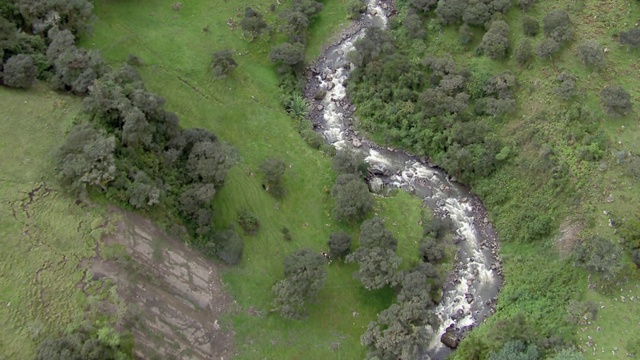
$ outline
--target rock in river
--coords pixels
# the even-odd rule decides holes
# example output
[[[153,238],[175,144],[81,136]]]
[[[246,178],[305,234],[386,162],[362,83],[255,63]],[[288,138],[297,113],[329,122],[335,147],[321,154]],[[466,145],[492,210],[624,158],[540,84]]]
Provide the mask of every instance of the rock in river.
[[[455,334],[451,332],[445,332],[441,337],[441,342],[448,347],[454,349],[456,348],[458,344],[458,340]]]

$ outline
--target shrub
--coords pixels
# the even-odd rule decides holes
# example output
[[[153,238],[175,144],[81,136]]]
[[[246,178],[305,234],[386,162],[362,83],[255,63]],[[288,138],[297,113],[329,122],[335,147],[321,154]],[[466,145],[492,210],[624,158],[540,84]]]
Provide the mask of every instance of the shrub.
[[[539,43],[536,49],[536,53],[538,57],[543,58],[551,58],[553,54],[554,54],[560,50],[560,46],[558,42],[552,38],[548,38]]]
[[[374,201],[373,197],[369,191],[367,186],[362,179],[355,175],[351,174],[344,174],[337,177],[332,193],[335,200],[334,211],[334,215],[337,220],[348,222],[362,220],[373,209]]]
[[[504,20],[498,20],[491,23],[489,30],[484,35],[480,46],[487,56],[494,60],[498,60],[503,58],[506,56],[509,46],[509,26]]]
[[[242,257],[244,244],[242,240],[235,230],[229,229],[217,233],[215,237],[217,245],[217,250],[216,252],[219,259],[230,265],[235,265],[240,263]]]
[[[237,221],[246,233],[252,235],[257,233],[260,224],[258,218],[251,212],[247,209],[243,209],[238,212]]]
[[[349,0],[347,4],[347,14],[349,19],[354,20],[358,20],[362,14],[366,12],[367,9],[366,4],[363,0]]]
[[[4,72],[3,80],[4,84],[10,87],[21,88],[27,88],[31,86],[35,83],[38,74],[38,70],[31,56],[20,54],[10,57],[4,65]]]
[[[233,51],[227,49],[219,51],[213,53],[212,58],[212,62],[211,66],[215,77],[222,78],[230,75],[233,70],[237,67],[237,62],[233,58]]]
[[[423,39],[426,35],[426,30],[424,25],[421,19],[417,14],[413,13],[414,14],[408,14],[403,20],[402,24],[407,33],[408,36],[413,39]]]
[[[586,40],[579,43],[577,49],[577,53],[582,62],[585,66],[592,67],[598,69],[602,68],[605,64],[605,60],[604,53],[602,48],[598,42],[594,40]]]
[[[345,257],[349,253],[352,241],[351,237],[347,234],[343,232],[336,233],[332,233],[329,238],[327,244],[329,248],[329,256],[332,258],[341,258]]]
[[[625,89],[618,85],[608,85],[600,92],[600,96],[602,104],[606,113],[611,116],[623,116],[631,110],[632,106],[630,99],[630,94]]]
[[[532,37],[537,35],[539,31],[540,26],[538,21],[536,19],[529,16],[524,16],[522,21],[523,31],[525,35],[530,36]]]
[[[546,14],[543,19],[543,29],[545,36],[554,40],[559,43],[567,42],[573,39],[574,34],[571,21],[568,14],[565,10],[553,10]]]
[[[530,62],[533,56],[533,50],[531,42],[527,39],[523,39],[520,43],[516,49],[515,52],[516,61],[521,65],[525,65]]]
[[[555,89],[556,95],[563,100],[567,101],[571,99],[575,95],[576,91],[576,78],[573,74],[566,72],[568,71],[563,71],[557,78],[558,85]]]
[[[623,32],[620,33],[619,40],[622,44],[627,45],[628,48],[636,48],[640,47],[640,29],[638,28],[632,28],[627,31]]]
[[[609,278],[617,273],[620,267],[620,262],[622,255],[621,249],[609,240],[599,236],[593,236],[584,240],[577,249],[574,255],[577,263],[589,271],[601,274],[606,278]]]

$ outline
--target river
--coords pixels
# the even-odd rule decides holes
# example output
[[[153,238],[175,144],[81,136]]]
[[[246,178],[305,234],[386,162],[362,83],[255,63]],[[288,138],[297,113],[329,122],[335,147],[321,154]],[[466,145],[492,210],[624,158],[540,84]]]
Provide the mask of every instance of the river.
[[[440,323],[431,342],[424,345],[429,358],[438,360],[446,358],[452,350],[441,342],[443,335],[456,342],[448,344],[455,346],[467,331],[484,320],[495,311],[498,292],[502,283],[501,266],[495,232],[479,199],[468,191],[467,187],[452,180],[442,171],[425,160],[399,150],[380,146],[364,138],[353,126],[354,106],[350,104],[343,84],[353,66],[345,57],[354,47],[354,41],[363,36],[366,26],[386,27],[389,14],[393,12],[393,5],[375,0],[367,0],[367,12],[349,28],[338,35],[334,44],[328,47],[309,71],[308,83],[305,89],[305,95],[311,106],[310,114],[316,128],[328,142],[338,149],[350,148],[364,153],[367,161],[375,176],[368,181],[377,187],[404,189],[421,198],[426,206],[430,207],[436,216],[450,217],[455,230],[454,241],[458,246],[454,267],[443,288],[443,296],[435,311]]]

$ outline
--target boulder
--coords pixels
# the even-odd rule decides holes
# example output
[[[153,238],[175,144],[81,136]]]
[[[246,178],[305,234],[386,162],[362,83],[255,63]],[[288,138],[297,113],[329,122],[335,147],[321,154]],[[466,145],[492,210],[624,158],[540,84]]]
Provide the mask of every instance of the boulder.
[[[458,344],[458,340],[455,334],[454,334],[450,332],[446,332],[446,333],[442,335],[440,341],[445,345],[450,348],[454,349],[456,348]]]
[[[354,147],[357,148],[358,148],[362,145],[360,140],[356,138],[354,138],[352,142]]]
[[[376,193],[381,193],[384,187],[384,183],[383,183],[382,179],[378,178],[379,177],[374,177],[369,181],[370,189],[371,187],[371,192]]]

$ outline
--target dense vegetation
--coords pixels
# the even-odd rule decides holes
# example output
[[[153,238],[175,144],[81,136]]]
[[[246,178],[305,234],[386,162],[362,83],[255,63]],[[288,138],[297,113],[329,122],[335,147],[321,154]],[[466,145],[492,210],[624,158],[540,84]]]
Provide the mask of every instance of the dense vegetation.
[[[633,151],[627,153],[612,145],[611,118],[633,119],[634,106],[631,93],[638,93],[637,84],[624,81],[619,72],[637,59],[629,38],[638,31],[629,20],[609,28],[609,37],[587,28],[585,2],[563,3],[518,1],[519,9],[510,1],[484,1],[445,0],[436,2],[399,1],[400,16],[391,20],[388,30],[368,28],[364,38],[358,41],[350,58],[357,67],[352,73],[348,88],[351,100],[358,105],[359,127],[381,142],[402,147],[429,158],[459,180],[472,186],[486,203],[504,244],[506,285],[500,296],[498,314],[479,331],[487,337],[471,336],[456,354],[456,358],[544,358],[575,344],[575,324],[567,320],[565,310],[571,300],[581,298],[585,291],[576,286],[585,275],[573,265],[579,265],[594,275],[601,287],[614,278],[620,283],[638,274],[622,255],[619,242],[628,242],[635,235],[612,232],[602,235],[593,210],[601,207],[598,191],[603,180],[615,175],[624,183],[635,183]],[[501,321],[511,321],[519,312],[525,316],[517,327],[530,327],[529,336],[517,339],[500,329]],[[565,228],[569,223],[576,229],[569,240],[565,234],[557,235],[556,241],[570,241],[562,246],[548,242],[561,224]],[[638,15],[638,9],[635,4],[621,5],[617,16]],[[542,256],[546,270],[534,264],[537,250]],[[610,217],[608,227],[616,229],[619,225]],[[630,245],[631,259],[637,254],[635,245]],[[636,140],[634,136],[625,146],[633,147]],[[536,294],[543,286],[546,290],[544,296]],[[526,264],[514,264],[526,259]]]

